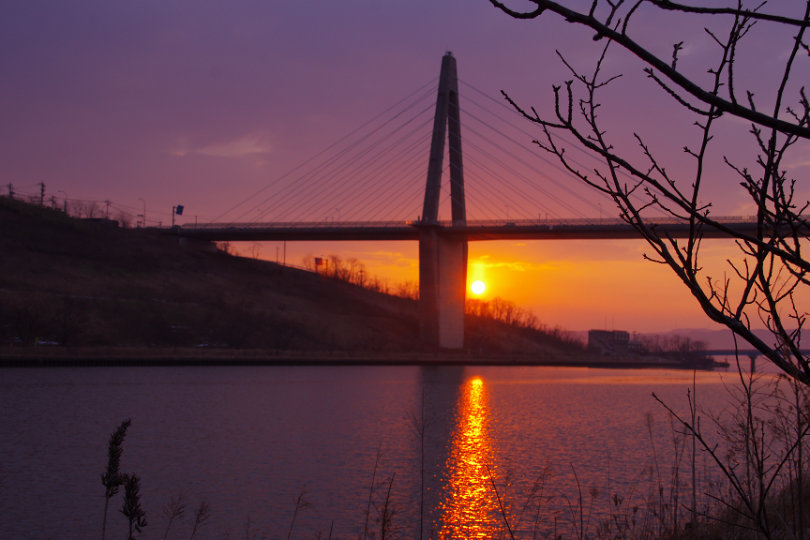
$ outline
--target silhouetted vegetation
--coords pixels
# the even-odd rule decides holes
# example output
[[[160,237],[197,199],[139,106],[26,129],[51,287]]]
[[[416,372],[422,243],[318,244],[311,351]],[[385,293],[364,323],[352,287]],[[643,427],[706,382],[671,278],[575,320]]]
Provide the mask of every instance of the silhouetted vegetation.
[[[547,108],[523,105],[504,93],[506,100],[538,129],[537,146],[554,156],[579,181],[603,193],[614,204],[621,219],[634,226],[652,250],[646,257],[671,268],[711,320],[721,323],[752,346],[792,379],[792,392],[759,386],[753,378],[740,375],[741,398],[730,416],[717,422],[720,444],[705,435],[692,394],[689,399],[690,415],[683,418],[662,402],[675,418],[677,439],[691,445],[691,501],[679,499],[680,464],[674,465],[669,500],[653,508],[659,529],[639,528],[635,513],[610,523],[604,538],[808,538],[806,493],[808,413],[807,388],[810,384],[810,361],[800,342],[808,314],[801,301],[807,290],[810,264],[802,250],[808,240],[807,211],[799,170],[790,163],[801,156],[810,137],[810,107],[801,73],[809,49],[806,34],[810,21],[808,3],[724,2],[621,1],[595,0],[589,3],[537,0],[521,5],[491,0],[493,5],[515,19],[540,19],[586,30],[584,36],[602,44],[593,50],[591,68],[584,68],[582,53],[574,62],[557,52],[571,79],[553,86]],[[687,160],[681,164],[664,157],[665,152],[631,125],[635,149],[619,142],[623,125],[605,126],[611,93],[628,77],[616,71],[615,56],[628,52],[662,99],[657,107],[675,106],[694,126],[692,142],[675,142]],[[717,216],[708,187],[716,181],[717,171],[729,171],[752,209],[753,233],[732,229]],[[703,235],[713,229],[733,239],[738,251],[719,276],[705,266]],[[709,457],[719,478],[699,508],[694,474],[698,448]],[[661,34],[645,31],[673,20],[678,16],[678,28],[689,41],[661,43]],[[688,225],[689,233],[685,241],[662,233],[655,224],[663,218]],[[779,43],[769,76],[762,76],[761,49]],[[600,163],[584,167],[572,157],[571,147],[583,149]],[[763,339],[753,330],[758,320],[768,328],[771,339]],[[635,99],[647,99],[636,84],[632,85]],[[698,56],[682,54],[703,47],[709,52]],[[674,344],[688,351],[692,343]],[[689,510],[689,519],[681,520],[683,510]]]
[[[129,525],[128,540],[135,540],[135,533],[140,533],[147,524],[144,510],[141,506],[140,497],[140,482],[138,477],[133,474],[127,474],[124,478],[124,487],[125,489],[124,500],[121,512],[127,519]]]
[[[177,238],[153,229],[121,229],[112,222],[71,218],[58,209],[36,206],[0,196],[0,228],[11,233],[0,235],[0,249],[5,255],[0,261],[0,346],[58,345],[62,347],[143,347],[257,349],[273,351],[356,351],[398,352],[423,350],[419,340],[418,312],[413,287],[404,286],[392,296],[384,282],[369,276],[361,262],[333,257],[316,274],[272,263],[229,255],[218,250],[182,247]],[[536,325],[531,332],[513,320],[493,320],[472,316],[470,320],[470,346],[474,351],[493,353],[519,350],[528,354],[568,349],[569,342],[544,334]]]
[[[102,540],[106,537],[107,514],[110,500],[119,492],[120,487],[124,486],[124,495],[120,512],[126,518],[128,526],[127,540],[135,540],[136,534],[142,532],[143,528],[147,526],[146,513],[141,503],[140,486],[140,478],[134,474],[121,472],[120,463],[123,452],[123,444],[126,433],[131,424],[131,419],[125,419],[110,436],[108,448],[108,461],[107,468],[100,478],[105,489],[105,499],[104,518],[101,536]],[[166,540],[173,524],[184,516],[186,508],[185,498],[181,495],[171,497],[163,512],[166,524],[162,538]],[[210,507],[206,501],[202,501],[195,511],[189,539],[193,540],[202,525],[208,520],[210,513]]]
[[[596,189],[614,204],[619,217],[637,230],[651,250],[645,257],[670,267],[710,319],[721,324],[754,347],[788,375],[810,386],[810,358],[802,351],[801,337],[808,313],[802,303],[810,285],[810,261],[803,250],[810,235],[807,219],[808,204],[800,166],[810,138],[810,103],[805,90],[810,12],[806,2],[703,1],[684,3],[665,0],[634,1],[594,0],[588,3],[542,0],[519,3],[490,0],[495,7],[512,17],[567,25],[570,31],[583,30],[582,39],[602,44],[592,49],[590,68],[581,50],[569,58],[557,52],[570,77],[543,97],[548,107],[519,103],[504,92],[507,101],[539,130],[535,143],[582,183]],[[638,126],[621,120],[608,127],[611,101],[630,90],[634,99],[656,105],[649,110],[674,109],[680,117],[662,115],[656,125],[684,120],[694,128],[687,140],[671,141],[684,160],[678,160]],[[706,231],[720,232],[733,240],[737,250],[722,272],[707,267],[703,250]],[[747,231],[728,226],[711,203],[718,193],[747,201],[753,226]],[[616,60],[625,52],[633,59],[652,92],[630,73],[618,73]],[[688,226],[688,239],[673,238],[656,226],[663,218]],[[649,28],[669,26],[676,16],[681,41],[663,42],[666,33],[647,32]],[[583,150],[595,159],[596,166],[584,166],[573,157],[572,148]],[[721,191],[712,186],[726,174],[737,181]],[[754,331],[759,322],[770,331],[770,339],[764,340]],[[760,57],[767,48],[770,60],[766,74]],[[620,119],[626,102],[616,102]],[[622,144],[622,137],[631,137],[634,145]]]
[[[726,413],[711,418],[714,433],[708,432],[701,425],[701,419],[695,397],[689,393],[689,416],[678,414],[654,395],[675,420],[674,430],[691,449],[691,460],[686,464],[692,468],[692,479],[684,482],[692,492],[691,501],[681,503],[682,509],[672,504],[673,519],[667,522],[667,536],[674,538],[807,538],[810,507],[808,493],[810,410],[810,391],[796,380],[785,377],[764,380],[739,371],[739,387],[733,389],[731,406]],[[695,465],[699,454],[708,457],[716,481],[701,483],[708,488],[699,491],[695,477]],[[672,489],[681,489],[677,481]]]
[[[465,320],[468,331],[468,345],[472,349],[477,346],[484,350],[500,346],[503,352],[518,353],[529,348],[531,343],[561,347],[570,352],[581,352],[585,350],[584,344],[577,336],[559,327],[551,328],[541,323],[531,311],[519,307],[513,302],[496,297],[488,301],[477,299],[468,299],[466,306],[467,316]],[[505,332],[509,333],[512,337],[508,337]]]
[[[684,354],[706,350],[707,347],[705,342],[698,340],[694,340],[687,336],[682,336],[678,334],[664,335],[651,334],[639,336],[638,341],[645,351],[652,353],[677,353]]]
[[[110,499],[118,493],[120,486],[125,483],[125,476],[120,471],[120,462],[123,451],[123,443],[127,430],[131,423],[130,418],[121,423],[111,436],[108,445],[108,462],[107,467],[101,478],[102,485],[105,487],[105,504],[102,531],[102,540],[104,540],[106,533],[106,526],[108,510]]]

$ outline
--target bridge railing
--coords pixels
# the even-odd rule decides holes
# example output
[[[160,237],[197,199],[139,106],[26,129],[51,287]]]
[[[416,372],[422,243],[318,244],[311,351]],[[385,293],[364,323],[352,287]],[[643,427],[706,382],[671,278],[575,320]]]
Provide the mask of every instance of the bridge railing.
[[[507,219],[485,220],[467,220],[466,225],[470,227],[517,226],[527,226],[550,225],[559,226],[582,226],[593,225],[597,226],[612,225],[624,225],[628,223],[620,218],[546,218],[540,217],[536,219]],[[721,223],[747,223],[756,221],[754,216],[722,216],[711,218],[715,221]],[[647,221],[651,224],[663,225],[682,224],[684,220],[672,217],[648,217]],[[445,222],[449,226],[451,222]]]
[[[236,229],[247,230],[256,229],[337,229],[368,229],[375,228],[379,229],[426,225],[418,220],[374,221],[339,221],[329,219],[318,221],[248,222],[212,223],[187,223],[180,226],[186,230]],[[550,226],[556,227],[573,226],[595,226],[626,225],[626,221],[616,218],[544,218],[540,217],[536,219],[509,219],[467,220],[465,226],[473,228],[510,227],[527,227]],[[723,223],[753,223],[756,218],[752,216],[723,216],[711,218],[716,222]],[[649,218],[651,224],[663,225],[682,224],[683,220],[671,217]],[[433,224],[445,227],[452,227],[453,223],[448,220],[441,220]]]
[[[198,229],[204,230],[211,229],[264,229],[268,228],[291,229],[336,228],[388,228],[409,226],[416,222],[410,221],[343,221],[324,220],[320,221],[288,222],[241,222],[219,223],[190,223],[181,225],[182,228],[191,230]]]

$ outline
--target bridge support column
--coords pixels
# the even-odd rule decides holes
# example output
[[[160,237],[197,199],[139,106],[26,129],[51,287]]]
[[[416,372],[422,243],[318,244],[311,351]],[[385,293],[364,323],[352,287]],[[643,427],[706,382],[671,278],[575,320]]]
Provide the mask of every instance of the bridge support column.
[[[444,349],[462,349],[464,345],[464,322],[467,266],[467,237],[460,234],[452,234],[452,228],[466,225],[466,212],[464,191],[458,92],[457,71],[455,58],[448,52],[442,59],[430,151],[419,243],[421,337],[427,345]],[[452,226],[448,228],[442,226],[438,220],[445,137],[449,139],[450,185]]]
[[[467,243],[466,238],[441,233],[436,227],[425,227],[420,234],[419,248],[421,331],[422,338],[426,343],[444,349],[462,349],[464,345],[464,321],[467,273]]]

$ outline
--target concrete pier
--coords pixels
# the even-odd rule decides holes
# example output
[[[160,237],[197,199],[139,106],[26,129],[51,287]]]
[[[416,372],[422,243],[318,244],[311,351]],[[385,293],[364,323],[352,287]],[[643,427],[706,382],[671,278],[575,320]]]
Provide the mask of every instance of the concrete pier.
[[[448,52],[442,59],[427,177],[423,213],[419,227],[419,242],[421,337],[427,344],[443,349],[457,350],[464,348],[464,318],[466,294],[467,260],[467,236],[448,233],[455,227],[464,227],[466,223],[458,93],[457,71],[455,58]],[[448,230],[438,226],[438,216],[445,138],[449,138],[450,181],[452,226]]]
[[[419,249],[420,287],[420,322],[422,339],[442,349],[462,349],[464,345],[464,318],[466,294],[467,264],[467,238],[450,237],[443,235],[438,227],[424,227],[420,233]]]

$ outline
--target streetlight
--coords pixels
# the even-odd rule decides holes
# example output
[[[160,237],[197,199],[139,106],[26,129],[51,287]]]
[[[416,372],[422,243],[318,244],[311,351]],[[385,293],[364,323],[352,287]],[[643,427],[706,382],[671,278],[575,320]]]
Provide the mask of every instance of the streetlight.
[[[175,215],[182,215],[184,210],[184,206],[182,205],[177,205],[172,207],[172,228],[176,227],[175,226]]]

